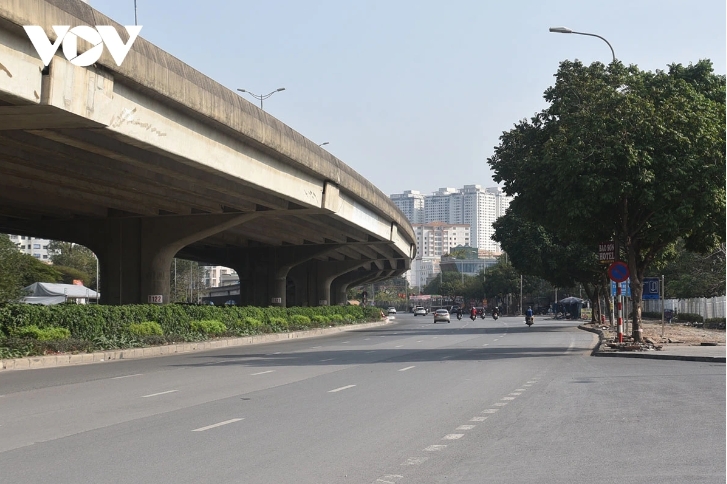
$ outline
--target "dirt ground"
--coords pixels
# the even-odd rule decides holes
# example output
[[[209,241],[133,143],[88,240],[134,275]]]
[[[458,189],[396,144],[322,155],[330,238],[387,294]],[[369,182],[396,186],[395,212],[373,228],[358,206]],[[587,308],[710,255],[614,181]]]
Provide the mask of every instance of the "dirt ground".
[[[642,323],[643,330],[642,334],[644,339],[649,338],[658,344],[681,345],[700,345],[703,343],[715,343],[721,345],[725,345],[726,339],[726,334],[725,330],[704,329],[704,328],[691,326],[675,322],[671,324],[665,323],[662,330],[661,321],[643,320]],[[606,337],[606,341],[613,341],[616,337],[616,327],[614,327],[587,324],[583,326],[596,327],[601,329]],[[624,337],[625,341],[631,341],[631,322],[624,329]]]

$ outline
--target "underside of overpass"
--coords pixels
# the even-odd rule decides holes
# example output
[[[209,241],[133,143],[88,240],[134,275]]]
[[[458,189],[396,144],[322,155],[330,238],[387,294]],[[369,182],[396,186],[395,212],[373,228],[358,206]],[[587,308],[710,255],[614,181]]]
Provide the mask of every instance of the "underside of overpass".
[[[186,66],[185,79],[170,80],[173,73],[160,73],[161,58],[167,71],[183,70],[178,61],[139,37],[126,60],[137,68],[126,73],[106,58],[87,68],[74,66],[58,53],[45,68],[20,27],[24,23],[49,25],[111,25],[115,23],[79,1],[28,0],[12,11],[0,9],[0,170],[0,232],[77,242],[92,249],[100,259],[102,302],[110,304],[144,303],[156,295],[169,302],[170,265],[174,257],[235,268],[241,279],[241,304],[313,305],[342,303],[349,284],[395,276],[407,270],[415,249],[412,227],[388,198],[342,162],[258,108]],[[294,287],[295,301],[288,301],[286,287]],[[168,80],[158,85],[158,76]],[[44,17],[32,17],[42,10]]]

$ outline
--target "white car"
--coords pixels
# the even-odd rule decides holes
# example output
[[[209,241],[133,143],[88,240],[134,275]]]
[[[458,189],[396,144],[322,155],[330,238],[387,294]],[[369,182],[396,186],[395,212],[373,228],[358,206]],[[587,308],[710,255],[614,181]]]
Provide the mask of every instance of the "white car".
[[[434,313],[434,323],[441,321],[449,323],[450,321],[450,316],[449,312],[445,309],[437,309]]]
[[[426,316],[427,312],[425,308],[420,306],[414,308],[414,316],[423,315],[421,316]]]
[[[389,307],[387,311],[389,315],[395,315],[397,312],[395,307]]]

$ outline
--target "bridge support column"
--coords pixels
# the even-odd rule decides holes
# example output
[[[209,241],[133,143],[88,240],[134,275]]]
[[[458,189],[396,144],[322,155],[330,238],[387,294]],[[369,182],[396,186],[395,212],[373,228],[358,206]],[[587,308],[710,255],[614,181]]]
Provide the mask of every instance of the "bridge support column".
[[[348,300],[347,295],[347,291],[349,287],[358,285],[366,282],[378,276],[379,272],[366,270],[355,270],[339,276],[334,279],[331,284],[331,296],[332,298],[331,305],[345,304]]]
[[[86,246],[94,252],[99,260],[101,303],[106,304],[130,304],[150,302],[149,296],[161,296],[161,303],[168,303],[170,295],[170,269],[173,258],[180,249],[191,243],[255,218],[258,214],[226,213],[176,216],[142,217],[121,217],[104,219],[55,222],[48,223],[44,230],[50,238],[75,242]]]
[[[331,305],[331,282],[337,277],[365,264],[367,261],[357,260],[346,260],[342,261],[331,261],[327,262],[317,261],[316,268],[316,294],[318,298],[312,305]]]
[[[332,250],[339,248],[342,244],[319,245],[284,247],[273,247],[238,249],[227,252],[224,257],[213,259],[220,264],[234,268],[240,277],[240,303],[261,306],[274,306],[287,307],[287,282],[289,273],[292,268]]]

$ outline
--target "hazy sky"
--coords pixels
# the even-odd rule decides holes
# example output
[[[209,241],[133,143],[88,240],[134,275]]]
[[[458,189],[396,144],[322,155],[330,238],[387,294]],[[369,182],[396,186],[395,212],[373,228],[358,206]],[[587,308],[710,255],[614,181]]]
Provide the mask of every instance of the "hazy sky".
[[[576,0],[467,1],[395,0],[270,0],[251,2],[224,0],[137,0],[138,25],[144,25],[140,35],[233,91],[240,87],[261,95],[282,87],[286,88],[263,103],[266,111],[316,143],[330,142],[324,147],[389,195],[413,188],[429,194],[441,187],[460,187],[466,184],[494,185],[487,162],[502,132],[546,106],[542,97],[561,61],[577,59],[585,63],[611,61],[611,51],[601,39],[579,35],[549,33],[548,27],[564,26],[577,31],[599,34],[610,42],[618,59],[646,70],[666,69],[669,63],[689,64],[705,58],[711,59],[718,74],[725,74],[726,16],[724,0],[611,0],[607,2]],[[123,25],[134,24],[134,0],[91,0],[90,5]]]

